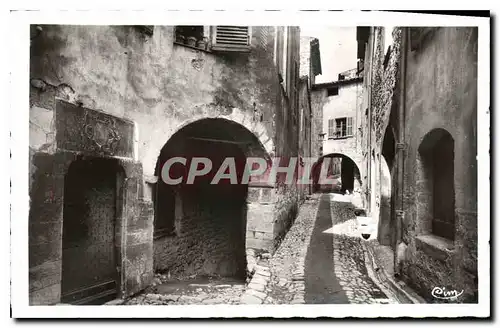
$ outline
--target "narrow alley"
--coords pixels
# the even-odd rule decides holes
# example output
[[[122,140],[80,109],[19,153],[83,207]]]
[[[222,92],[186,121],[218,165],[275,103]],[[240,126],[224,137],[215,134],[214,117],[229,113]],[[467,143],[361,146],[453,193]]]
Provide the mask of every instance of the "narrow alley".
[[[345,26],[315,29],[310,26],[146,25],[30,25],[29,173],[29,230],[29,305],[324,304],[478,303],[476,138],[477,28],[468,27]],[[445,87],[456,80],[452,93]]]
[[[175,281],[163,275],[157,275],[152,286],[142,293],[126,301],[124,305],[147,304],[151,305],[172,304],[342,304],[398,303],[396,299],[385,294],[369,276],[367,271],[365,253],[363,245],[366,241],[361,237],[350,196],[330,193],[312,195],[301,207],[296,221],[276,252],[271,258],[267,253],[260,256],[258,265],[260,273],[255,274],[247,286],[240,281],[207,277],[184,281]]]

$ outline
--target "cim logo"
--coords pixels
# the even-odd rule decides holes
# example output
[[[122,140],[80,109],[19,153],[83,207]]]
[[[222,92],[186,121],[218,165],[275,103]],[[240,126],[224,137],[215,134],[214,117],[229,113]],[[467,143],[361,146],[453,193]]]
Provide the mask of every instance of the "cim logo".
[[[434,298],[446,300],[449,299],[457,298],[461,295],[463,294],[464,290],[463,290],[459,292],[456,290],[448,290],[447,291],[445,287],[434,287],[431,293],[431,294]]]

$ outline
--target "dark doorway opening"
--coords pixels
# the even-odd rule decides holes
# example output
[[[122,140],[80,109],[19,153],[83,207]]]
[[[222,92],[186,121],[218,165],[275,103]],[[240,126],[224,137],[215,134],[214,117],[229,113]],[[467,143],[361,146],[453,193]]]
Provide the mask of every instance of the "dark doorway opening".
[[[70,165],[65,178],[63,217],[62,257],[62,275],[61,298],[62,303],[79,304],[101,304],[112,299],[116,298],[119,282],[117,267],[117,257],[115,245],[115,232],[116,220],[119,209],[117,205],[118,198],[119,167],[116,161],[109,159],[94,158],[76,160]]]
[[[323,157],[314,165],[312,170],[314,189],[315,192],[330,192],[344,194],[348,193],[352,194],[356,187],[361,185],[359,169],[352,159],[342,154],[330,154]],[[330,182],[324,183],[320,177],[326,177]]]
[[[246,279],[246,251],[247,201],[248,185],[241,183],[247,156],[263,156],[263,150],[258,139],[249,131],[239,124],[223,119],[204,119],[190,124],[174,134],[163,148],[157,162],[156,174],[160,177],[155,187],[155,269],[160,272],[168,272],[177,279],[192,277],[234,278],[242,280]],[[194,157],[210,159],[212,166],[208,173],[195,177],[192,184],[187,183],[191,163]],[[182,177],[182,183],[175,185],[166,183],[161,177],[162,169],[166,161],[175,157],[186,159],[185,165],[178,163],[171,166],[169,174],[172,179]],[[224,162],[229,159],[234,160],[234,166],[228,167],[223,173],[236,172],[236,181],[226,178],[214,181],[215,176]],[[203,164],[199,164],[197,168],[202,169]]]

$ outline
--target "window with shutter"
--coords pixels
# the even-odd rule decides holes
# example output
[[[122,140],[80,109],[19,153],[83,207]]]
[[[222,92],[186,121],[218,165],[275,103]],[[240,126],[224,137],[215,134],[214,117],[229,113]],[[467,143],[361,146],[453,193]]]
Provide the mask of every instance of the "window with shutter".
[[[250,52],[250,44],[251,28],[248,26],[215,26],[213,30],[212,42],[212,46],[211,50],[216,51],[241,52]]]
[[[329,138],[339,138],[352,137],[353,135],[353,118],[351,117],[345,117],[327,121],[329,122]]]
[[[352,136],[353,134],[353,119],[352,117],[348,117],[347,120],[347,131],[346,135],[348,136]]]

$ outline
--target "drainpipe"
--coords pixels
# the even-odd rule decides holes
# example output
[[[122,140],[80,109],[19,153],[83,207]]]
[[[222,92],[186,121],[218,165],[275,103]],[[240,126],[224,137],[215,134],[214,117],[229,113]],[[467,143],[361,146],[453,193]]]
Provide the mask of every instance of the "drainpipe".
[[[407,41],[407,28],[402,28],[401,35],[401,62],[399,76],[400,85],[398,123],[399,123],[398,130],[398,141],[396,147],[398,162],[398,174],[397,178],[398,192],[398,198],[396,204],[396,244],[394,250],[395,254],[394,258],[395,262],[395,274],[400,274],[400,268],[398,264],[397,253],[397,249],[402,240],[402,234],[404,215],[404,174],[405,136],[406,88],[406,77],[407,55],[408,44]]]

